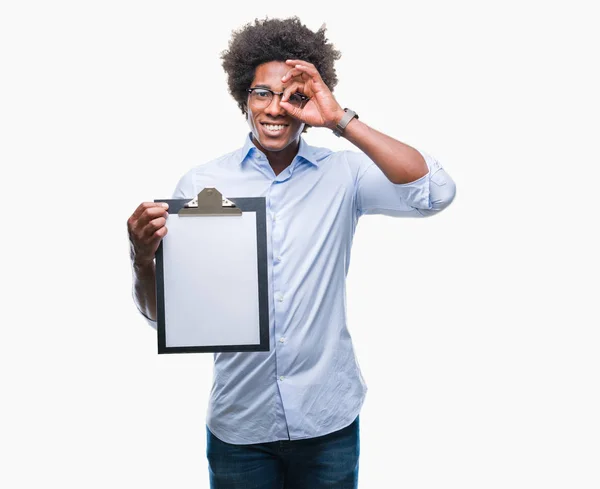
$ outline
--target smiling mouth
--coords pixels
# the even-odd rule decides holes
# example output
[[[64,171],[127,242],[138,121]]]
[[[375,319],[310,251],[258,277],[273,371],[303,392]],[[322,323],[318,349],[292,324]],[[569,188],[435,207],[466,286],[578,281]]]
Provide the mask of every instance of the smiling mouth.
[[[266,130],[266,132],[273,133],[277,133],[285,129],[289,125],[285,124],[279,124],[261,123],[261,124]]]

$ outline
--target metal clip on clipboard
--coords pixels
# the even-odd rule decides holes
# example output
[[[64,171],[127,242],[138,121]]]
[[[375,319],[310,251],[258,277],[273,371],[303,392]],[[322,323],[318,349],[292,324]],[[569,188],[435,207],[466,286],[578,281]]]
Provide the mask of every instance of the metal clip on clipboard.
[[[215,188],[207,187],[200,192],[197,197],[187,203],[179,210],[178,215],[182,217],[189,216],[225,216],[229,215],[234,216],[241,216],[242,212],[240,208],[236,206],[233,202],[227,199]]]

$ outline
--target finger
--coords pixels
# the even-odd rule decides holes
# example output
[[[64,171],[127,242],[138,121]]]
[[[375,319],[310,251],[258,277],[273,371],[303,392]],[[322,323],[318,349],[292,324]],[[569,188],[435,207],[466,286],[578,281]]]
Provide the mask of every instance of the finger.
[[[164,208],[157,207],[146,209],[146,210],[139,219],[129,226],[129,239],[133,247],[136,252],[140,251],[143,253],[145,248],[147,248],[149,244],[149,239],[155,231],[165,225],[168,215]]]
[[[290,96],[295,93],[300,92],[300,93],[304,93],[304,83],[302,83],[298,81],[294,81],[286,88],[284,90],[281,100],[283,102],[288,102]]]
[[[145,224],[158,217],[163,217],[166,219],[168,216],[168,212],[165,208],[159,207],[150,207],[143,213],[139,220]]]
[[[315,65],[306,61],[302,60],[286,60],[286,64],[293,65],[295,69],[308,74],[311,76],[321,79],[320,74]]]
[[[159,239],[159,241],[163,239],[167,234],[168,232],[168,228],[165,226],[159,229],[154,233],[154,237]]]
[[[161,207],[164,209],[168,209],[168,204],[163,202],[143,202],[138,206],[134,212],[131,217],[136,220],[142,215],[145,210],[150,208],[157,207]]]
[[[154,259],[158,248],[162,240],[166,235],[168,231],[166,226],[156,231],[152,237],[142,246],[133,246],[132,260],[139,265],[151,263]]]
[[[161,241],[167,234],[168,230],[164,223],[165,222],[164,218],[160,218],[151,223],[145,228],[142,236],[135,236],[131,238],[132,250],[132,256],[135,261],[139,263],[146,262],[154,259],[155,254]]]
[[[159,229],[155,231],[150,240],[147,247],[148,255],[153,258],[162,240],[168,233],[168,229],[165,225]]]
[[[321,81],[321,77],[317,69],[312,65],[309,66],[301,64],[297,64],[294,68],[302,73],[306,73],[313,78]]]
[[[138,218],[143,214],[146,209],[150,209],[155,207],[159,208],[161,207],[164,209],[168,209],[170,205],[165,202],[142,202],[133,213],[132,217],[137,218]]]
[[[166,223],[166,219],[162,216],[152,220],[146,224],[143,229],[141,235],[142,240],[148,242],[155,235],[156,231],[160,230],[160,229],[165,227]]]
[[[147,223],[156,218],[162,216],[166,218],[168,214],[167,210],[161,206],[147,206],[137,218],[135,213],[129,218],[128,223],[128,228],[130,232],[134,232],[144,227]]]
[[[303,120],[302,119],[301,115],[303,110],[299,108],[292,105],[288,102],[281,100],[280,105],[288,114],[297,119]]]
[[[290,60],[286,60],[286,64],[297,66],[295,65],[302,65],[309,66],[314,68],[314,64],[311,63],[304,60],[294,59],[288,59]]]
[[[282,77],[282,82],[286,82],[288,80],[294,77],[300,76],[304,73],[302,71],[296,68],[294,68],[290,70]]]

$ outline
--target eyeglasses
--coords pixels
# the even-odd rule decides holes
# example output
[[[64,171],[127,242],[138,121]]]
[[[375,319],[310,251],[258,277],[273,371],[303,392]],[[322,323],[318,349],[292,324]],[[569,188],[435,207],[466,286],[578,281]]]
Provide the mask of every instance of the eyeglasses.
[[[249,95],[249,102],[258,108],[266,107],[271,104],[274,95],[282,96],[284,92],[275,92],[269,89],[260,87],[248,88]],[[298,93],[295,93],[290,95],[288,102],[295,107],[302,108],[309,98],[302,94]]]

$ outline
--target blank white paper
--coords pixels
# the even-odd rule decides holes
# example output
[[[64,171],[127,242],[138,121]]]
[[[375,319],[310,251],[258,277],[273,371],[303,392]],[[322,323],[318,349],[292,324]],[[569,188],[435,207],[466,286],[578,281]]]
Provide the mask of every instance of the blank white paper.
[[[245,212],[240,216],[189,216],[181,217],[177,214],[169,214],[167,222],[168,234],[163,240],[163,253],[166,347],[260,344],[258,285],[256,212]]]

